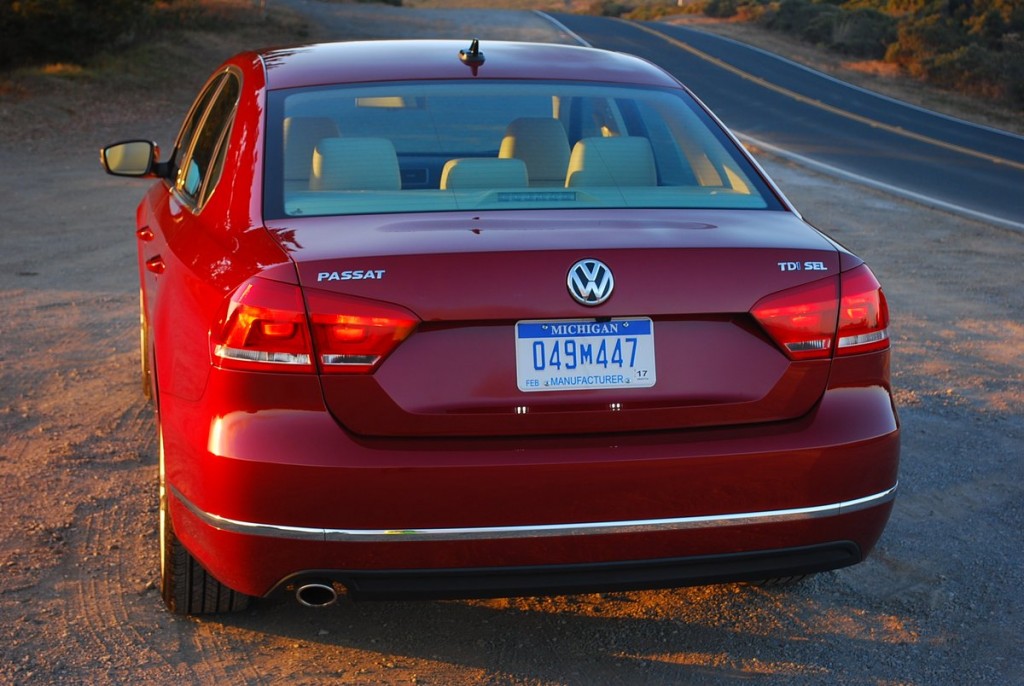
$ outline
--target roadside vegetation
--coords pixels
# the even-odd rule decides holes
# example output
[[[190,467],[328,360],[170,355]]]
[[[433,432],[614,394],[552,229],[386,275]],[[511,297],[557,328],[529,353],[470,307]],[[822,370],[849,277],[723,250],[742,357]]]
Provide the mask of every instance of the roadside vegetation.
[[[722,19],[751,22],[841,54],[863,59],[883,61],[898,68],[904,73],[938,87],[986,99],[1012,107],[1024,106],[1024,2],[1017,0],[663,0],[652,2],[625,0],[598,0],[590,5],[590,13],[634,19],[653,19],[684,12]]]
[[[657,19],[680,13],[704,16],[734,26],[748,26],[852,59],[884,66],[885,74],[900,73],[925,84],[990,104],[1010,114],[996,118],[1004,127],[1021,128],[1017,116],[1024,105],[1024,0],[511,0],[353,0],[385,3],[413,8],[494,7],[582,12],[641,20]],[[0,97],[38,89],[25,82],[40,78],[81,79],[104,73],[121,82],[164,68],[181,70],[185,63],[201,59],[208,66],[210,47],[222,47],[226,58],[236,41],[219,39],[211,46],[202,36],[242,34],[262,45],[304,40],[301,22],[277,11],[273,0],[0,0]]]

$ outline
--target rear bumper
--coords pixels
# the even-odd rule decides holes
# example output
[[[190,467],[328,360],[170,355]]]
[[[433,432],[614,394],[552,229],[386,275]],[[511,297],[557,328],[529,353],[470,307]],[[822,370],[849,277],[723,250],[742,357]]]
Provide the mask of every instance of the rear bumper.
[[[888,521],[898,475],[899,427],[887,388],[871,386],[831,388],[813,412],[793,422],[737,428],[584,437],[487,440],[362,440],[345,432],[316,401],[301,409],[278,407],[276,393],[240,412],[182,405],[170,397],[161,403],[171,515],[178,538],[215,577],[235,590],[259,597],[299,576],[329,576],[365,596],[384,595],[483,595],[701,583],[802,573],[853,564],[869,553]],[[807,560],[800,551],[821,548],[857,551]],[[288,388],[286,398],[312,397],[300,388]],[[229,396],[224,406],[239,407]]]

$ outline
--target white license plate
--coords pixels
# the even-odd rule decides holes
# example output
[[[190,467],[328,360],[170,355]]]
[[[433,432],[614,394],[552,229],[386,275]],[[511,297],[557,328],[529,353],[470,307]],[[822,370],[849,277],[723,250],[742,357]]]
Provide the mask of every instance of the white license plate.
[[[603,389],[650,388],[656,383],[653,321],[648,318],[629,318],[604,321],[587,320],[557,321],[521,321],[516,324],[516,356],[518,389],[525,392]]]

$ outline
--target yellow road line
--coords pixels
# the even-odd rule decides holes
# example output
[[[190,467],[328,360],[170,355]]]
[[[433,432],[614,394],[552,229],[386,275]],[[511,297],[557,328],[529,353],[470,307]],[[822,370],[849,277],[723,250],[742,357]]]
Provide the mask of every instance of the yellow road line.
[[[1003,165],[1020,170],[1024,170],[1024,164],[957,145],[880,122],[819,101],[775,84],[742,70],[679,40],[647,26],[637,23],[619,20],[666,41],[673,45],[686,51],[701,59],[730,72],[744,79],[798,101],[848,119],[904,137],[948,150],[987,161],[999,165]]]

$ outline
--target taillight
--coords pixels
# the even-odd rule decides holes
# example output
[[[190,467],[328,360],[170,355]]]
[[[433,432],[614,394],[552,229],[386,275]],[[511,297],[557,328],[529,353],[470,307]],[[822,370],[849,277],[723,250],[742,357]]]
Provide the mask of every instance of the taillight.
[[[318,367],[322,373],[369,373],[410,334],[419,321],[414,315],[396,306],[319,291],[307,292],[308,302],[304,302],[299,286],[252,278],[235,291],[228,300],[224,315],[211,334],[214,363],[223,368],[258,371],[312,372]]]
[[[885,349],[890,346],[888,329],[889,317],[887,302],[878,282],[865,264],[842,275],[840,288],[841,292],[836,355],[850,355]]]
[[[211,334],[214,362],[223,368],[263,371],[314,372],[312,350],[301,290],[297,286],[256,278],[246,282],[233,293],[227,303],[226,312]]]
[[[824,359],[833,355],[849,355],[885,349],[889,346],[888,324],[889,316],[885,298],[877,281],[865,264],[840,275],[838,279],[832,278],[823,279],[770,295],[760,300],[750,311],[766,332],[793,360]]]
[[[409,336],[419,321],[408,311],[393,305],[347,297],[320,291],[309,291],[307,295],[316,350],[321,372],[330,374],[345,373],[365,373],[371,371],[403,341]]]
[[[837,291],[835,278],[827,278],[772,294],[759,301],[750,311],[773,340],[782,347],[792,360],[828,358],[831,354],[837,319]]]

